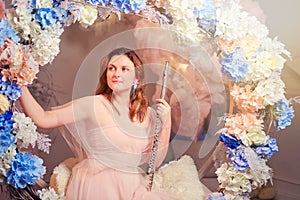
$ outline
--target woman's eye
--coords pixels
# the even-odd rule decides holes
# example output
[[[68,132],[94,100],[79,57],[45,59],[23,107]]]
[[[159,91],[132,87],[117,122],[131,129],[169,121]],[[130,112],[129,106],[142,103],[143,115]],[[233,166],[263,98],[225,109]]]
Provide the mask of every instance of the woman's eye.
[[[115,67],[113,66],[109,66],[108,69],[110,71],[114,71],[115,69]]]
[[[129,68],[125,67],[122,67],[122,71],[129,71]]]

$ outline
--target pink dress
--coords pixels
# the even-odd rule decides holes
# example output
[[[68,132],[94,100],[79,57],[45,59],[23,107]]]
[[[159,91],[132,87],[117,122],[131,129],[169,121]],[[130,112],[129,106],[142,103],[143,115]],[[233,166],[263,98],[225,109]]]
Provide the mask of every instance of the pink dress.
[[[73,104],[79,104],[94,105],[93,111],[84,118],[80,126],[76,122],[76,131],[71,131],[73,137],[81,146],[86,156],[82,160],[82,161],[73,167],[71,177],[69,181],[66,194],[67,200],[125,200],[153,200],[160,199],[164,200],[175,199],[163,191],[154,191],[148,192],[146,188],[146,178],[139,166],[145,162],[147,156],[145,152],[149,152],[151,142],[150,136],[153,129],[150,125],[151,119],[144,123],[130,128],[122,129],[127,122],[120,117],[113,114],[113,110],[110,102],[100,95],[99,96],[86,98],[89,103],[78,102]],[[82,106],[77,107],[82,113]],[[76,111],[76,107],[74,107],[74,112]]]

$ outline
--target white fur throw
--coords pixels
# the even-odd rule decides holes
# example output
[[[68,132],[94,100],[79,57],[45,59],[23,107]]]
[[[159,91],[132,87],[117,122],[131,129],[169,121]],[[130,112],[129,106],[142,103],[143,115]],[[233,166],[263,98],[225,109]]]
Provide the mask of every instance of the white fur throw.
[[[155,175],[154,178],[153,189],[157,188],[162,190],[167,191],[177,198],[181,200],[196,200],[203,199],[210,191],[201,183],[199,179],[197,170],[193,160],[190,156],[184,155],[180,159],[176,161],[172,161],[169,163],[161,167]]]
[[[154,177],[153,190],[157,189],[166,191],[176,198],[182,200],[199,200],[204,198],[210,191],[201,183],[199,179],[197,170],[193,160],[190,156],[184,155],[179,160],[171,162],[159,168]],[[69,178],[71,174],[71,170],[65,166],[65,163],[61,163],[60,165],[55,168],[53,174],[55,174],[56,186],[58,194],[64,194],[67,184]]]

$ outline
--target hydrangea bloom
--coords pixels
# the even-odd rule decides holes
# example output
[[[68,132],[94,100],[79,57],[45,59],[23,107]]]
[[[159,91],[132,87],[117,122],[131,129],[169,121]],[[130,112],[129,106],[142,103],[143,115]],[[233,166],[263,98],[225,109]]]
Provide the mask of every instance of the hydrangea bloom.
[[[24,152],[26,153],[18,153],[12,161],[12,163],[11,167],[7,173],[7,183],[12,185],[16,188],[25,188],[28,184],[33,185],[37,179],[39,179],[45,172],[45,167],[41,164],[43,164],[43,160],[36,156],[35,156],[28,152]]]
[[[226,147],[232,149],[234,149],[238,147],[241,143],[241,141],[237,139],[237,138],[230,135],[224,132],[222,132],[219,137],[221,142],[223,142]]]
[[[14,145],[16,141],[16,139],[14,135],[8,132],[2,132],[1,130],[0,135],[0,155],[5,155],[7,151],[7,149],[11,149]]]
[[[52,187],[48,187],[50,188],[45,189],[47,188],[43,188],[42,190],[38,190],[37,193],[40,199],[43,200],[65,200],[65,198],[61,195],[59,196]]]
[[[214,33],[215,33],[216,27],[216,9],[213,0],[205,0],[202,5],[200,9],[196,7],[194,9],[194,15],[197,17],[199,26],[203,28],[209,32]]]
[[[57,6],[59,7],[51,8],[43,8],[37,9],[37,10],[34,16],[37,21],[41,24],[43,30],[46,26],[47,26],[55,24],[58,22],[61,23],[63,23],[67,16],[67,12],[64,8]]]
[[[10,111],[6,111],[5,113],[0,115],[0,132],[5,132],[9,133],[10,132],[12,127],[14,123],[14,119],[13,121],[12,116],[13,113]]]
[[[275,116],[276,117],[274,122],[274,126],[277,127],[277,131],[282,130],[280,129],[284,129],[288,126],[291,125],[292,118],[294,117],[294,111],[293,107],[289,107],[289,101],[285,98],[279,101],[275,104],[274,112]]]
[[[216,174],[219,175],[217,179],[220,184],[220,188],[224,188],[226,191],[231,193],[236,196],[242,196],[246,194],[248,194],[252,191],[252,187],[251,180],[253,177],[249,171],[245,172],[241,172],[237,171],[234,167],[230,167],[227,163],[223,163],[221,167],[216,170]]]
[[[237,2],[228,1],[230,2],[227,3],[223,6],[217,9],[217,13],[216,11],[217,16],[216,31],[215,36],[218,36],[228,41],[236,40],[237,39],[241,38],[247,35],[248,29],[248,17],[249,17],[247,13],[240,10],[240,7]]]
[[[13,114],[13,118],[15,122],[13,125],[12,131],[20,141],[20,147],[23,148],[21,147],[27,148],[29,145],[30,144],[34,147],[36,142],[38,138],[38,133],[36,130],[37,128],[29,117],[26,117],[24,113],[14,112]]]
[[[146,0],[112,0],[111,2],[112,6],[113,6],[121,10],[122,12],[127,13],[133,12],[135,13],[139,13],[146,5]]]
[[[276,102],[280,101],[280,100],[285,98],[284,94],[285,92],[284,87],[285,89],[285,85],[280,76],[276,74],[276,75],[273,76],[267,79],[259,81],[255,89],[255,93],[256,91],[264,100],[264,104],[265,106],[269,105],[273,106]]]
[[[7,80],[5,81],[2,80],[3,77],[0,74],[0,93],[8,97],[9,99],[14,101],[18,99],[21,95],[21,87],[20,87],[15,83]]]
[[[223,193],[211,193],[207,195],[206,200],[226,200],[226,198]]]
[[[231,89],[230,94],[233,98],[235,102],[239,109],[243,112],[249,112],[253,113],[256,112],[261,109],[265,108],[263,99],[256,91],[255,93],[254,89],[252,85],[248,84],[243,87],[235,84]]]
[[[233,149],[229,149],[228,152],[228,158],[230,158],[235,169],[236,169],[241,172],[244,172],[249,169],[249,166],[248,161],[245,155],[244,148],[238,148],[240,147]]]
[[[108,5],[108,4],[110,0],[85,0],[85,2],[90,3],[96,5],[100,5],[104,6]]]
[[[270,159],[274,153],[278,152],[278,148],[277,143],[275,138],[270,138],[267,143],[266,145],[261,145],[255,148],[255,152],[261,157]]]
[[[230,79],[238,82],[243,80],[246,75],[248,71],[248,64],[244,57],[243,51],[241,49],[237,49],[231,54],[227,55],[223,54],[223,59],[221,60],[222,70]]]
[[[166,11],[168,15],[172,16],[172,24],[165,26],[170,30],[174,31],[175,37],[174,35],[174,40],[180,44],[186,46],[190,46],[194,43],[198,44],[198,42],[202,41],[203,37],[202,33],[199,29],[199,27],[198,23],[196,19],[197,18],[194,14],[194,9],[198,10],[200,6],[204,0],[165,0],[167,1],[162,1],[162,7],[168,8]]]
[[[0,19],[0,46],[1,48],[4,43],[4,40],[8,38],[15,42],[16,43],[20,41],[20,37],[17,34],[15,30],[10,24],[11,23],[8,23],[7,19]]]

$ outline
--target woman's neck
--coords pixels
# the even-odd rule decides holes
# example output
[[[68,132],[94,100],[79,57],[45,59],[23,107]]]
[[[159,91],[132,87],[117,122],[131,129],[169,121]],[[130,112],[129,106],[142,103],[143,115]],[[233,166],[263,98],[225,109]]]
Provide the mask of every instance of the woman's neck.
[[[128,117],[129,111],[129,103],[130,99],[129,97],[129,93],[128,91],[124,91],[122,92],[118,91],[117,93],[112,93],[111,101],[112,105],[119,115],[124,115],[125,113]]]

